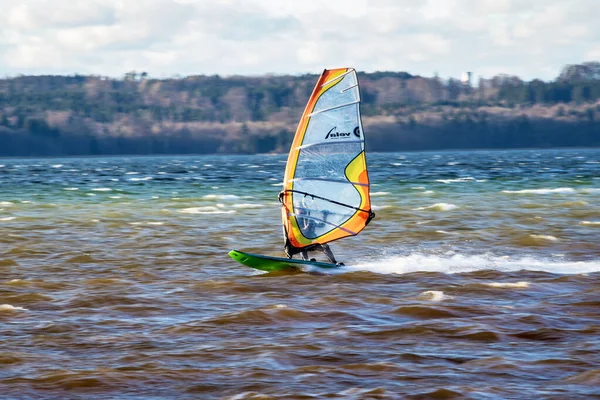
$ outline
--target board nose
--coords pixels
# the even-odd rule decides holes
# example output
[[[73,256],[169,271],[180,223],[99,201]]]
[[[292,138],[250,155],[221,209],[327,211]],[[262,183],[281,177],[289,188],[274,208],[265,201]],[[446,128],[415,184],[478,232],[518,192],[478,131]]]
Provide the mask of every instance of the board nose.
[[[239,252],[235,250],[231,250],[228,254],[230,257],[237,261],[240,261],[242,257],[242,254]]]
[[[235,259],[239,254],[236,250],[232,250],[227,254],[231,257]]]

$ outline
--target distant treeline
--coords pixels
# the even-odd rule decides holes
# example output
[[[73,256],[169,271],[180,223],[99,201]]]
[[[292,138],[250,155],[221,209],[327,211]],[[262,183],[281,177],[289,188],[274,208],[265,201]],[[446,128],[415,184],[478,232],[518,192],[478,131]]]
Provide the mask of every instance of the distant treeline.
[[[168,79],[153,79],[146,73],[129,72],[121,79],[92,76],[22,76],[0,80],[0,156],[135,154],[284,152],[288,150],[300,115],[317,79],[317,75],[245,77],[194,76]],[[524,81],[517,77],[503,75],[471,82],[454,79],[425,78],[402,72],[359,73],[361,88],[363,119],[370,149],[376,151],[390,151],[456,148],[495,148],[573,146],[600,146],[600,62],[566,66],[556,80],[545,82],[540,80]]]

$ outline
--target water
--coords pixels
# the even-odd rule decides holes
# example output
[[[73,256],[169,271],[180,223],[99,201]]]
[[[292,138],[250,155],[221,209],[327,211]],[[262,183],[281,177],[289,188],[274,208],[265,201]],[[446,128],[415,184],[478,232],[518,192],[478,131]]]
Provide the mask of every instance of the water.
[[[260,274],[227,258],[229,248],[282,256],[282,244],[277,197],[285,163],[284,155],[236,156],[31,159],[0,159],[0,398],[151,399],[174,398],[289,399],[308,398],[443,398],[500,399],[509,398],[588,399],[600,393],[600,150],[390,153],[368,155],[376,217],[361,235],[331,244],[336,256],[349,265],[328,275],[297,273]]]

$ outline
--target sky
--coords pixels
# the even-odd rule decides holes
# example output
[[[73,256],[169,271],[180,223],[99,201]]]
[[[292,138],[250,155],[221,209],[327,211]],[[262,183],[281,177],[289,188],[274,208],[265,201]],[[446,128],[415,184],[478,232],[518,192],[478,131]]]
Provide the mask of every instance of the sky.
[[[499,74],[517,75],[523,79],[554,80],[565,65],[600,60],[600,0],[236,0],[0,0],[0,76],[52,74],[71,75],[76,73],[121,77],[128,71],[147,72],[150,77],[161,78],[192,75],[251,75],[320,73],[324,68],[353,67],[360,71],[405,71],[415,75],[460,78],[463,72],[471,71],[474,77],[490,78]]]

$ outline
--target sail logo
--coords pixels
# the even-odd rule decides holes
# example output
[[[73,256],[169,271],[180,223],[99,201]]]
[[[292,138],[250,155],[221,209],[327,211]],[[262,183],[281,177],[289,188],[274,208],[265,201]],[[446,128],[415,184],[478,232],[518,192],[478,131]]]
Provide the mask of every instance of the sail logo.
[[[360,138],[360,130],[358,126],[352,131],[354,132],[341,132],[337,131],[337,127],[333,127],[327,134],[324,139],[335,138],[346,138],[350,137],[352,133],[356,136]]]

